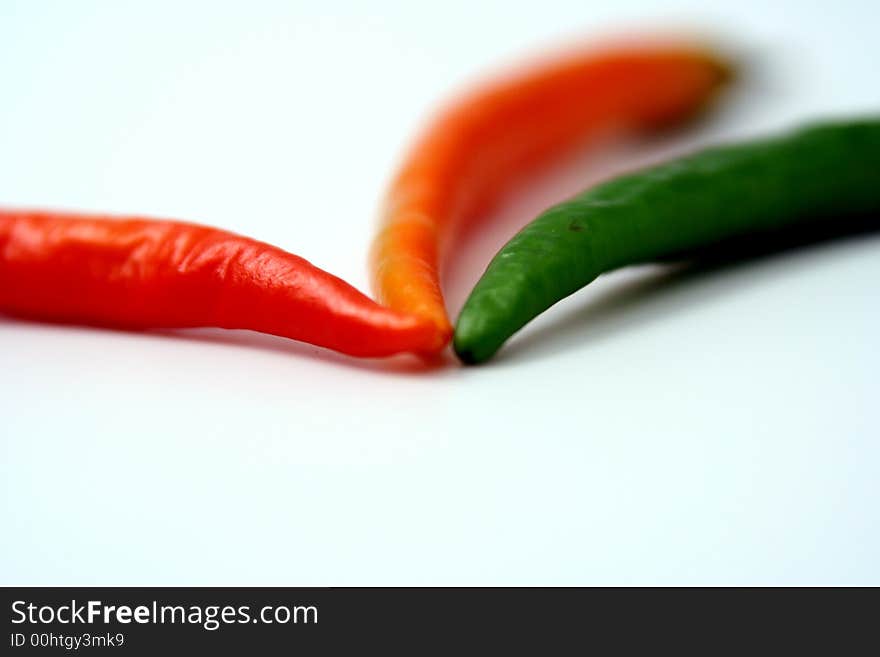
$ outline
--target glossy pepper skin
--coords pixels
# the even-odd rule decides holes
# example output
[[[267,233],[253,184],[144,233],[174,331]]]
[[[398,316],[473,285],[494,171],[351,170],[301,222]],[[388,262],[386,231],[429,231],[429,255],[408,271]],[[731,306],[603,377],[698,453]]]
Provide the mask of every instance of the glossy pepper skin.
[[[279,248],[217,229],[187,223],[141,219],[125,219],[32,211],[0,210],[0,312],[30,318],[134,329],[155,328],[210,327],[249,329],[303,341],[355,356],[372,357],[427,350],[435,331],[429,323],[383,308],[340,279]]]
[[[399,170],[387,194],[380,231],[373,244],[371,260],[374,291],[381,302],[394,309],[430,320],[437,328],[436,350],[443,348],[451,334],[440,282],[441,250],[457,225],[468,224],[480,217],[531,174],[595,136],[611,129],[652,130],[683,120],[702,108],[729,75],[724,64],[701,48],[680,44],[625,45],[567,55],[481,86],[439,115],[428,127]]]
[[[528,225],[499,251],[469,296],[458,319],[453,343],[457,354],[466,364],[488,360],[511,335],[553,304],[591,282],[602,273],[632,264],[694,254],[729,240],[776,235],[781,231],[805,230],[822,222],[838,222],[850,217],[880,217],[880,118],[818,125],[780,137],[715,148],[612,180],[551,208]]]

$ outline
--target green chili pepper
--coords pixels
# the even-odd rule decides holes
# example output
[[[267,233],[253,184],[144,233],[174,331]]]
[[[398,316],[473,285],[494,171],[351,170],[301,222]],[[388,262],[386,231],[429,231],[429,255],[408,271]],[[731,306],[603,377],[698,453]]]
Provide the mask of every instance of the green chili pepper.
[[[477,363],[490,358],[511,335],[553,304],[593,281],[602,273],[633,264],[673,258],[737,238],[765,239],[771,232],[805,230],[809,225],[880,213],[880,118],[818,125],[772,139],[714,148],[607,182],[551,208],[525,227],[495,256],[467,300],[455,326],[454,348],[462,362]]]

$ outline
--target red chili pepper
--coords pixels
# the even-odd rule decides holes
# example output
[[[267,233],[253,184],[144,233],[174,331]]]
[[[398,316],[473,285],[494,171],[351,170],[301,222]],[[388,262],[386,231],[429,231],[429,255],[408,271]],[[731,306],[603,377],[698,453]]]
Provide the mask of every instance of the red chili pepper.
[[[431,323],[382,307],[340,279],[281,249],[224,231],[193,224],[135,218],[125,219],[33,211],[0,210],[0,312],[31,318],[136,329],[151,328],[216,327],[253,330],[307,342],[355,356],[374,357],[404,352],[424,352],[437,339]]]

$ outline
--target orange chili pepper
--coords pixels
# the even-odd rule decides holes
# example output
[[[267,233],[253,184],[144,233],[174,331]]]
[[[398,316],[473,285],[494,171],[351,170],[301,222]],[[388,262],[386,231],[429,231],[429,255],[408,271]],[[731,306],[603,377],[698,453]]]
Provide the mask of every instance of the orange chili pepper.
[[[154,328],[213,327],[253,330],[300,340],[355,356],[385,356],[401,352],[424,352],[435,340],[431,323],[382,307],[342,280],[281,249],[218,229],[179,222],[0,209],[0,312],[37,319],[135,329]]]
[[[371,256],[372,283],[379,301],[396,310],[427,319],[437,328],[431,351],[440,351],[450,339],[452,327],[445,308],[440,279],[441,250],[458,224],[478,219],[529,175],[583,143],[585,139],[613,128],[653,130],[689,117],[702,107],[726,78],[728,68],[702,48],[677,45],[634,46],[628,45],[565,56],[483,86],[452,105],[431,122],[395,177],[386,198],[380,231],[374,241]]]

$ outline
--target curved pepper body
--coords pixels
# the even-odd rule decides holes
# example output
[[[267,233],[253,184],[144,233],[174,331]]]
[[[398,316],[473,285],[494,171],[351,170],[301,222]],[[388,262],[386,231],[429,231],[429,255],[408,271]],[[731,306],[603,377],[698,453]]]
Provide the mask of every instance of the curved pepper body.
[[[727,76],[725,66],[701,49],[679,46],[624,46],[566,56],[480,87],[440,114],[427,128],[397,174],[387,194],[380,231],[372,247],[373,288],[379,300],[394,309],[428,319],[438,328],[437,350],[443,347],[451,334],[440,282],[441,248],[457,225],[475,220],[537,170],[577,147],[592,135],[614,128],[652,130],[684,119],[702,107]]]
[[[510,336],[550,306],[584,286],[603,273],[623,266],[686,255],[738,238],[767,235],[852,217],[880,217],[880,119],[820,125],[776,138],[714,148],[606,182],[544,212],[498,252],[468,298],[457,321],[454,344],[458,356],[467,363],[487,360]]]
[[[435,332],[430,324],[382,307],[340,279],[281,249],[218,229],[181,222],[85,216],[47,212],[0,210],[0,312],[38,319],[136,329],[155,328],[210,327],[253,330],[299,340],[356,356],[385,356],[400,352],[423,352],[430,346]]]

